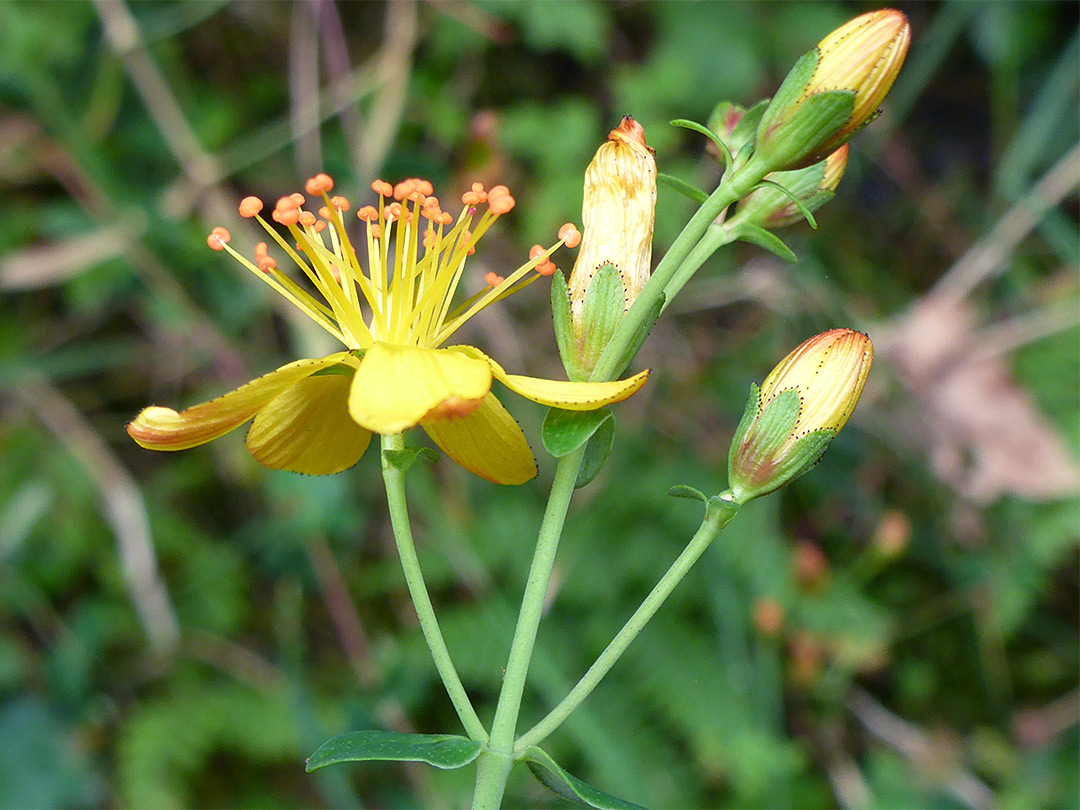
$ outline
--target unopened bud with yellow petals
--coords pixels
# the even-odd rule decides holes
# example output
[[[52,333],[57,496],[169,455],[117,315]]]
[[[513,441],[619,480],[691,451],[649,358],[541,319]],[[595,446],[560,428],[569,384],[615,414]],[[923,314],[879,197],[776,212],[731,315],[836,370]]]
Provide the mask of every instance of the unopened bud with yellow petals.
[[[790,354],[768,375],[760,388],[753,385],[745,413],[736,431],[729,454],[729,484],[736,502],[741,503],[771,492],[814,466],[852,413],[864,387],[872,363],[873,349],[869,336],[850,329],[834,329],[809,339]]]
[[[599,149],[584,174],[583,227],[580,250],[567,286],[557,273],[553,283],[552,296],[558,343],[564,364],[571,379],[587,379],[616,327],[650,278],[657,173],[653,150],[647,146],[643,127],[627,115]]]
[[[874,117],[897,76],[906,56],[911,36],[910,26],[904,14],[891,8],[860,15],[832,32],[797,62],[764,112],[757,131],[757,156],[775,169],[796,169],[811,165],[834,151]]]
[[[765,186],[756,190],[740,202],[736,216],[729,221],[729,226],[734,227],[739,221],[770,230],[785,227],[805,219],[804,211],[814,212],[832,198],[846,168],[849,148],[846,143],[826,159],[804,169],[770,173],[765,179],[785,188],[789,194],[774,186]]]

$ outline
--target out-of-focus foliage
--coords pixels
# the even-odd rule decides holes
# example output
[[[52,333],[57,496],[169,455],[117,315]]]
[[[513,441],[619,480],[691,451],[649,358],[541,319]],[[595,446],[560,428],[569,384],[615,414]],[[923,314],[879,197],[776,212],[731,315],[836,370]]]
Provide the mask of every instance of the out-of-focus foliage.
[[[508,183],[519,203],[471,266],[473,289],[580,214],[582,174],[592,152],[623,113],[642,121],[662,171],[708,187],[719,173],[698,135],[666,126],[676,116],[703,120],[723,97],[747,104],[767,95],[795,58],[864,4],[512,2],[366,3],[12,2],[0,6],[0,740],[0,806],[457,807],[468,803],[472,773],[368,765],[304,774],[303,759],[328,735],[359,728],[459,732],[415,623],[389,536],[374,453],[349,472],[322,480],[263,470],[243,450],[243,432],[179,455],[143,452],[125,437],[122,425],[145,404],[187,405],[326,345],[204,241],[210,226],[226,225],[246,250],[255,240],[233,212],[245,193],[275,199],[323,168],[357,201],[374,177],[429,176],[449,201],[472,180]],[[697,526],[696,505],[663,495],[673,483],[720,491],[728,443],[751,382],[810,334],[835,325],[865,328],[879,345],[879,359],[858,412],[817,469],[781,493],[745,508],[594,695],[547,744],[561,765],[604,790],[656,807],[1075,807],[1078,783],[1077,237],[1076,171],[1078,47],[1075,3],[906,3],[915,42],[883,117],[855,139],[847,174],[815,231],[795,226],[784,234],[802,260],[791,268],[747,245],[720,253],[667,311],[639,359],[654,372],[643,393],[618,408],[616,447],[600,478],[581,492],[560,551],[556,598],[542,628],[522,722],[530,725],[559,700],[636,606]],[[493,487],[444,462],[410,471],[411,504],[435,605],[467,686],[489,719],[552,465],[542,458],[540,480],[516,489]],[[508,368],[542,376],[559,373],[546,290],[535,285],[477,323],[469,341],[499,352]],[[654,255],[661,255],[691,211],[687,200],[661,189]],[[510,803],[552,807],[552,799],[523,773],[511,783]],[[911,323],[945,278],[947,316]],[[514,410],[538,450],[540,409],[519,401]],[[1029,223],[1034,188],[1050,208]]]

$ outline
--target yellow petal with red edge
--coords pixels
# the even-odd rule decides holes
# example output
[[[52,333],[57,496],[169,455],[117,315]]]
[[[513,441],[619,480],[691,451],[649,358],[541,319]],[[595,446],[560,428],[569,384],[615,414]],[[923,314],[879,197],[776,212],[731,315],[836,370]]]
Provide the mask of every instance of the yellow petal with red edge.
[[[353,381],[349,399],[349,411],[353,419],[364,428],[380,434],[394,434],[414,426],[426,417],[445,416],[464,416],[479,408],[491,386],[491,370],[487,363],[457,351],[396,345],[376,342],[365,352]]]
[[[516,393],[539,404],[569,410],[593,410],[612,403],[624,400],[640,389],[647,379],[649,371],[643,371],[627,379],[608,382],[580,382],[552,380],[509,374],[495,361],[474,347],[468,346],[447,347],[451,351],[459,351],[477,359],[482,359],[488,363],[496,379]]]
[[[312,376],[297,382],[262,408],[256,416],[246,439],[247,448],[258,461],[268,467],[313,475],[329,475],[352,467],[364,453],[371,439],[371,433],[355,423],[348,414],[348,398],[352,377],[351,373]]]
[[[420,424],[440,449],[467,470],[494,483],[505,484],[521,484],[535,477],[537,470],[532,452],[518,424],[493,394],[488,393],[479,407],[465,417],[425,420]]]
[[[216,399],[192,407],[180,412],[165,407],[153,406],[143,409],[127,427],[127,432],[138,444],[148,449],[172,451],[185,449],[200,445],[227,433],[252,418],[262,407],[293,385],[318,371],[343,362],[356,361],[347,353],[338,353],[322,359],[305,359],[288,364]]]

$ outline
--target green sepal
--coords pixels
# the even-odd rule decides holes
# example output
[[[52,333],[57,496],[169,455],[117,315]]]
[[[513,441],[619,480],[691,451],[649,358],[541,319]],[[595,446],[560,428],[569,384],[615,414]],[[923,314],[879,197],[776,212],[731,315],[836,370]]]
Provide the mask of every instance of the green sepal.
[[[611,418],[601,422],[594,434],[589,438],[574,486],[576,490],[592,482],[600,472],[610,453],[615,433],[615,420],[613,414]]]
[[[345,762],[376,761],[409,761],[424,762],[440,769],[456,769],[472,763],[481,753],[482,743],[462,736],[446,735],[412,734],[373,730],[346,733],[333,738],[322,744],[306,762],[306,771],[310,772],[329,765]]]
[[[521,759],[526,762],[533,775],[547,788],[561,797],[577,804],[602,810],[646,810],[642,806],[617,798],[592,787],[563,770],[545,751],[532,745],[523,752]]]
[[[588,375],[583,373],[578,364],[573,335],[570,313],[569,291],[563,272],[557,271],[552,276],[550,296],[555,335],[560,356],[569,379],[575,381],[584,381]]]
[[[770,103],[770,99],[765,99],[746,110],[742,118],[731,133],[730,146],[736,157],[736,163],[739,163],[743,153],[748,147],[752,150],[759,124],[766,109]]]
[[[698,500],[707,503],[709,498],[701,491],[691,486],[685,485],[677,485],[669,488],[667,493],[669,496],[694,500]]]
[[[577,345],[577,360],[582,371],[590,374],[626,311],[626,294],[622,278],[617,268],[611,264],[605,264],[594,274],[585,292],[580,318],[573,326]]]
[[[389,464],[402,472],[408,471],[419,458],[431,463],[436,463],[440,457],[439,453],[432,448],[424,447],[408,447],[402,450],[384,450],[383,453]]]
[[[785,118],[776,122],[771,132],[760,127],[756,157],[762,158],[767,166],[775,170],[803,168],[828,156],[820,153],[828,144],[828,151],[836,150],[847,138],[835,140],[837,134],[851,118],[854,109],[856,94],[850,90],[832,90],[816,93],[806,98]]]
[[[576,449],[589,440],[605,421],[614,419],[610,409],[605,407],[589,411],[572,411],[552,407],[548,410],[543,422],[541,436],[544,447],[554,458],[561,458]]]
[[[799,100],[806,86],[812,78],[820,59],[820,52],[816,46],[798,59],[789,72],[773,97],[761,114],[756,132],[759,141],[767,136],[776,119],[780,116]]]
[[[677,177],[663,173],[658,173],[657,180],[700,205],[706,201],[709,195],[704,191],[689,183]]]
[[[662,292],[645,316],[638,330],[633,336],[617,362],[614,373],[615,378],[619,377],[635,357],[644,343],[663,310],[666,299],[666,295]]]
[[[790,447],[783,447],[789,440],[798,418],[801,405],[799,391],[793,388],[781,392],[762,410],[760,406],[760,389],[753,383],[745,412],[733,438],[729,454],[729,483],[735,495],[736,502],[740,504],[773,491],[815,466],[836,434],[835,430],[823,429],[809,433],[793,442]]]
[[[355,376],[356,368],[347,364],[341,363],[337,363],[333,365],[319,370],[310,375],[311,377],[328,376]]]
[[[747,222],[738,223],[734,231],[736,238],[756,245],[791,263],[796,263],[799,257],[778,237],[769,231]]]
[[[671,126],[686,128],[708,137],[720,150],[725,159],[725,165],[730,167],[734,157],[732,151],[726,143],[724,143],[714,131],[708,127],[693,121],[686,119],[675,119],[670,122]]]

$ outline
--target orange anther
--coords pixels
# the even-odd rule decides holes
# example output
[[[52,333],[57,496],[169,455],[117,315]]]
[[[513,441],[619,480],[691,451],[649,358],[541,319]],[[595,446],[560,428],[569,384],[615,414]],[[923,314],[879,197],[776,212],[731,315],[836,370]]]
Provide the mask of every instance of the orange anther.
[[[295,208],[275,208],[271,215],[273,220],[283,225],[288,226],[295,225],[299,222],[300,216],[299,209]]]
[[[368,205],[360,208],[357,213],[358,218],[365,221],[372,221],[378,219],[378,211],[372,206]]]
[[[438,198],[434,196],[429,195],[425,197],[422,203],[422,208],[426,210],[426,209],[437,208],[439,207],[439,202]]]
[[[544,252],[544,248],[540,244],[536,244],[530,249],[529,256],[530,261],[534,260]]]
[[[312,227],[315,232],[318,233],[322,232],[327,226],[326,222],[322,220],[317,220],[319,221],[315,221]]]
[[[291,199],[295,202],[297,206],[303,205],[307,199],[303,195],[298,192],[295,192],[290,195]]]
[[[453,216],[448,213],[443,213],[439,219],[439,223],[445,226],[450,225],[453,221]]]
[[[268,246],[266,242],[261,242],[256,245],[255,250],[255,254],[256,258],[260,260],[268,255]]]
[[[501,284],[506,280],[501,276],[490,270],[485,276],[485,281],[490,287],[495,287]]]
[[[293,196],[286,196],[278,199],[275,205],[275,210],[280,211],[295,210],[302,204],[302,200],[298,203]]]
[[[420,179],[418,182],[418,189],[423,195],[428,196],[433,194],[433,186],[431,182],[426,180]]]
[[[299,213],[299,222],[306,227],[309,227],[315,224],[316,220],[315,215],[308,211],[301,210]]]
[[[344,196],[335,196],[331,198],[331,205],[342,212],[350,210],[350,203]]]
[[[370,232],[373,238],[377,239],[381,238],[381,225],[375,224],[370,226]]]
[[[328,220],[332,219],[332,215],[329,208],[326,206],[322,206],[319,210],[318,215],[324,219]]]
[[[509,189],[504,185],[497,185],[488,190],[488,195],[489,199],[505,195],[509,195]]]
[[[239,203],[239,212],[242,217],[248,218],[253,217],[260,213],[264,206],[263,201],[257,197],[253,196],[247,196]]]
[[[414,190],[417,181],[413,178],[408,178],[396,184],[393,188],[393,198],[400,201],[409,196]]]
[[[542,276],[551,276],[556,272],[557,268],[555,264],[549,260],[538,265],[535,269],[538,274]]]
[[[319,195],[327,193],[333,189],[334,185],[333,179],[328,175],[324,173],[319,173],[306,180],[305,189],[309,195]]]
[[[484,193],[484,185],[479,182],[475,182],[471,184],[471,190],[475,193],[480,194]]]
[[[228,243],[231,239],[231,235],[228,230],[223,227],[218,226],[213,229],[207,238],[207,243],[209,247],[215,250],[220,251],[224,249],[224,245]]]
[[[402,208],[399,202],[395,202],[386,207],[386,220],[397,219],[401,216]]]
[[[391,197],[393,194],[393,187],[388,182],[381,180],[376,180],[372,182],[371,187],[373,191],[383,197]]]
[[[515,199],[507,193],[496,196],[492,196],[489,192],[489,198],[488,203],[490,212],[497,215],[506,214],[515,207]]]
[[[435,231],[431,229],[429,229],[424,232],[423,241],[423,246],[428,249],[434,248],[437,242],[437,235]]]
[[[475,192],[470,191],[463,194],[461,198],[463,204],[470,206],[478,205],[485,201],[486,198]]]
[[[563,241],[566,247],[571,248],[577,247],[581,240],[581,235],[576,226],[572,223],[567,222],[558,230],[558,238]]]
[[[277,268],[276,260],[272,257],[268,256],[264,256],[258,260],[257,265],[262,272],[268,274],[273,270]]]

